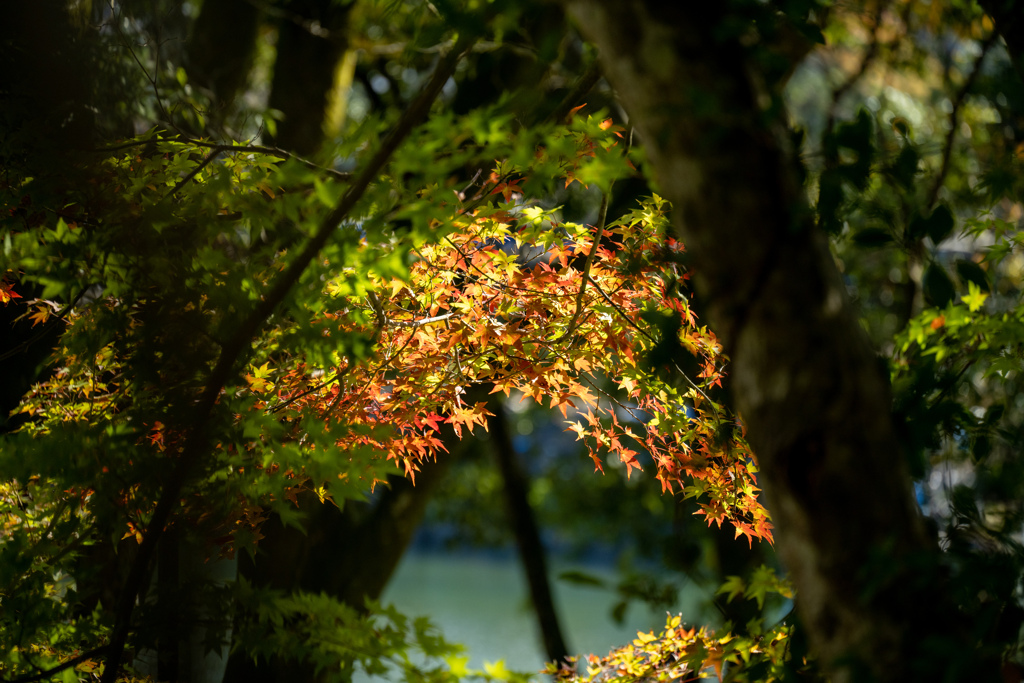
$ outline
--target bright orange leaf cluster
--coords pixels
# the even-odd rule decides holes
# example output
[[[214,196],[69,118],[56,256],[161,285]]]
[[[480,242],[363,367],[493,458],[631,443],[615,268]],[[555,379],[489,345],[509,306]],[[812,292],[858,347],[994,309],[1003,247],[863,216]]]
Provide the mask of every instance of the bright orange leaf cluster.
[[[259,437],[247,426],[249,443],[222,444],[243,470],[281,473],[322,496],[327,455],[312,452],[310,429],[327,430],[339,453],[371,453],[414,476],[421,463],[446,451],[445,440],[488,425],[487,392],[532,399],[558,409],[599,470],[611,455],[629,474],[648,467],[666,491],[696,498],[709,522],[731,522],[738,535],[772,541],[769,515],[759,502],[755,460],[742,435],[742,425],[709,395],[721,384],[725,359],[715,335],[698,322],[686,299],[686,273],[679,264],[683,246],[669,238],[665,202],[656,195],[617,222],[594,227],[561,222],[556,211],[532,206],[523,197],[526,176],[506,170],[494,173],[484,196],[504,198],[505,203],[468,205],[429,225],[433,237],[409,244],[409,238],[368,237],[331,272],[312,322],[320,332],[345,343],[361,338],[372,352],[338,353],[327,363],[275,342],[246,371],[239,391],[252,397],[266,431]],[[93,420],[116,409],[124,391],[110,346],[94,360],[65,355],[52,380],[34,388],[20,410],[49,421]],[[559,163],[561,171],[572,177],[598,152],[620,154],[616,127],[602,123],[595,129],[610,139],[598,145],[583,131],[570,131],[578,159]],[[140,442],[161,453],[178,450],[180,435],[152,421]],[[381,468],[353,461],[340,478],[376,480]],[[387,259],[400,263],[411,248],[412,263],[405,269],[366,266]],[[265,201],[260,194],[232,193],[229,201]],[[251,163],[274,170],[273,164],[262,158]],[[307,456],[319,459],[314,473]],[[77,326],[76,312],[66,322]]]
[[[339,446],[342,450],[370,446],[414,476],[420,461],[435,458],[445,449],[443,431],[446,424],[458,435],[488,423],[486,401],[469,399],[473,387],[527,397],[559,409],[600,470],[606,453],[615,456],[630,475],[648,457],[664,491],[680,491],[697,498],[708,521],[731,521],[739,535],[772,541],[768,514],[758,501],[753,458],[733,420],[706,395],[707,388],[721,384],[722,348],[708,328],[699,326],[678,286],[687,277],[676,264],[683,246],[664,238],[665,205],[657,196],[621,221],[599,231],[586,226],[559,223],[539,208],[491,209],[464,216],[444,239],[418,247],[406,278],[376,278],[358,298],[349,292],[344,271],[326,287],[338,307],[324,316],[341,331],[361,333],[376,340],[376,354],[370,362],[341,361],[337,367],[312,369],[300,363],[272,379],[266,365],[254,368],[246,379],[264,408],[285,417],[315,413],[348,426]],[[675,347],[695,359],[700,376],[685,379],[676,368],[658,368],[648,362],[650,351],[667,340],[656,321],[674,315],[681,325]]]

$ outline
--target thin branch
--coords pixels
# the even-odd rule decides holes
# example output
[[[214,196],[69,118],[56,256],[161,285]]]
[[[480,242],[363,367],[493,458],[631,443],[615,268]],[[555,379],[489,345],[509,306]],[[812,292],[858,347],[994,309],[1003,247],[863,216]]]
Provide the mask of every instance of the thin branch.
[[[162,201],[171,197],[197,176],[202,170],[216,159],[222,152],[215,149],[208,153],[200,163],[190,172],[177,183],[161,200]]]
[[[548,120],[557,124],[564,124],[567,117],[572,109],[581,98],[588,93],[601,78],[600,66],[598,61],[594,60],[577,80],[570,91],[555,109],[549,115],[534,122],[534,126]],[[506,174],[495,181],[488,181],[481,187],[481,191],[465,206],[460,210],[463,215],[469,214],[489,198],[497,185],[506,182],[511,174]],[[474,183],[484,169],[480,168],[474,175],[473,179],[462,192],[463,195]]]
[[[212,143],[185,137],[185,141],[196,146],[209,148],[226,152],[258,153],[281,157],[285,159],[293,159],[313,170],[317,170],[342,181],[349,181],[354,177],[352,173],[342,172],[323,166],[303,157],[278,147],[272,146],[250,145],[242,145],[230,143]]]
[[[423,326],[437,322],[441,322],[462,315],[457,311],[452,311],[448,313],[419,319],[409,320],[398,320],[387,316],[383,309],[383,305],[375,292],[371,292],[366,296],[378,322],[378,332],[385,327],[398,327],[413,328]]]
[[[390,326],[411,328],[424,326],[430,324],[444,321],[462,314],[456,311],[453,311],[448,313],[431,317],[408,321],[386,318],[386,324]]]
[[[50,321],[64,320],[64,318],[82,298],[89,289],[83,289],[76,297],[51,319],[46,321],[41,329],[31,337],[0,355],[0,362],[20,353],[42,338],[53,330],[56,325]]]
[[[584,295],[591,275],[589,275],[593,260],[598,250],[605,229],[608,205],[608,198],[611,188],[606,192],[602,193],[602,200],[599,212],[599,218],[596,235],[592,247],[585,260],[582,273],[582,281],[576,299],[574,314],[565,331],[561,336],[552,341],[552,343],[560,342],[574,332],[583,309]]]
[[[474,39],[468,35],[462,35],[451,52],[440,59],[429,81],[332,211],[322,222],[303,250],[276,279],[270,290],[239,326],[234,336],[225,344],[196,404],[194,415],[177,464],[164,486],[124,585],[115,610],[115,621],[101,683],[114,683],[117,679],[137,600],[146,582],[150,562],[172,513],[177,506],[185,485],[207,448],[207,433],[218,398],[233,375],[238,361],[247,353],[256,334],[297,283],[304,272],[335,233],[339,224],[356,205],[400,145],[427,114],[431,106]]]
[[[657,339],[638,325],[610,297],[597,283],[594,283],[594,288],[604,299],[608,304],[612,306],[627,323],[637,331],[653,343],[657,343]],[[709,404],[715,407],[716,405],[699,385],[697,385],[681,367],[673,360],[672,364],[679,373],[687,382],[691,387],[707,400]],[[717,423],[721,424],[721,416],[716,406],[715,413]]]
[[[972,70],[955,97],[949,116],[950,129],[947,134],[942,153],[942,159],[939,172],[929,192],[925,206],[930,209],[934,206],[938,199],[938,195],[944,183],[949,170],[952,149],[955,139],[960,109],[967,95],[979,75],[984,61],[988,53],[1000,35],[997,31],[993,30],[990,35],[982,45],[982,49],[973,66]]]
[[[879,0],[874,18],[871,41],[856,72],[833,91],[826,124],[824,130],[823,139],[828,137],[834,129],[836,113],[840,100],[862,78],[877,56],[880,43],[879,34],[883,14],[889,3],[882,0]]]
[[[110,646],[104,645],[85,652],[62,663],[50,669],[33,674],[28,674],[12,679],[0,679],[4,683],[34,683],[52,678],[55,675],[88,660],[92,659],[104,653]]]
[[[138,57],[129,40],[121,28],[121,22],[116,18],[112,23],[122,41],[122,45],[127,49],[132,58],[143,73],[146,79],[152,87],[156,103],[168,126],[173,128],[180,133],[176,126],[174,126],[170,115],[166,108],[160,95],[157,76],[151,74]],[[154,74],[159,74],[159,62],[157,59]]]
[[[340,181],[350,181],[354,174],[339,171],[323,166],[306,158],[276,146],[270,146],[247,144],[240,144],[235,142],[225,143],[209,142],[178,134],[179,141],[198,147],[207,148],[222,153],[251,153],[264,154],[297,161],[309,168],[326,174]],[[153,143],[153,139],[136,140],[92,149],[87,151],[99,153],[114,152],[134,147],[141,147]]]
[[[285,400],[267,409],[266,414],[271,415],[277,413],[304,397],[322,390],[329,386],[346,374],[352,367],[351,362],[346,359],[346,366],[333,374],[325,380],[318,384],[297,393],[291,395]]]
[[[559,124],[566,123],[566,119],[578,101],[584,97],[598,82],[602,75],[599,62],[595,58],[573,86],[571,90],[550,115],[548,119]]]

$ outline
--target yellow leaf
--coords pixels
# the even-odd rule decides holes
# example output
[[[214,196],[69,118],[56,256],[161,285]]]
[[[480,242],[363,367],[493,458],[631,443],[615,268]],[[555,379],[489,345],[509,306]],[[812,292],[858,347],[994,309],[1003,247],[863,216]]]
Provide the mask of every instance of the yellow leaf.
[[[503,660],[499,660],[496,662],[492,663],[484,661],[484,666],[485,672],[492,677],[503,680],[507,680],[510,676],[509,672],[506,668]]]
[[[962,297],[962,301],[966,304],[971,312],[977,312],[984,304],[989,295],[980,291],[980,287],[974,282],[968,282],[969,294]]]
[[[50,316],[50,312],[48,308],[44,306],[39,306],[34,310],[36,311],[27,317],[33,321],[32,326],[34,327],[38,324],[46,322]]]

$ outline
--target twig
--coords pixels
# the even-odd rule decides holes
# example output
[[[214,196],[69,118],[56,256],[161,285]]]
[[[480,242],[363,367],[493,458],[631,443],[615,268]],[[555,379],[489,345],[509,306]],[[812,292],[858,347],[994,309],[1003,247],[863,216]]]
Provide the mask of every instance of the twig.
[[[171,117],[166,108],[160,95],[158,82],[156,77],[150,74],[137,55],[121,28],[121,23],[115,16],[115,21],[112,22],[116,30],[122,41],[123,46],[128,50],[132,58],[143,73],[151,85],[153,90],[155,101],[168,126],[173,128],[180,133],[180,131],[173,123]],[[155,65],[155,73],[159,74],[159,60]]]
[[[304,397],[317,392],[329,386],[341,377],[341,371],[332,375],[325,381],[291,396],[287,399],[276,405],[270,408],[266,411],[269,416],[280,411]]]
[[[226,152],[258,153],[281,157],[285,159],[293,159],[314,170],[322,172],[339,180],[348,181],[352,179],[353,174],[334,170],[323,166],[303,157],[278,147],[272,146],[228,144],[222,143],[212,143],[186,138],[185,141],[196,146],[209,148]]]
[[[0,679],[5,683],[33,683],[48,679],[65,670],[104,653],[111,645],[104,645],[85,652],[62,663],[50,669],[33,674],[28,674],[12,679]]]
[[[222,151],[214,149],[208,153],[204,159],[190,172],[184,177],[163,197],[161,201],[166,200],[174,195],[182,188],[198,175],[202,170],[216,159]]]
[[[596,235],[591,249],[585,260],[582,273],[582,281],[576,298],[574,314],[563,334],[551,342],[553,343],[560,342],[572,333],[575,328],[583,309],[584,295],[590,278],[589,274],[593,260],[598,249],[604,233],[607,215],[608,203],[608,197],[611,191],[610,189],[602,194],[602,200],[599,212],[599,218]]]
[[[49,333],[53,330],[54,326],[50,320],[57,320],[63,321],[64,318],[82,298],[89,289],[83,289],[76,297],[51,319],[46,321],[41,329],[31,337],[0,355],[0,361],[5,360],[23,351]]]
[[[464,34],[450,53],[440,59],[429,81],[332,211],[323,219],[316,232],[296,258],[276,279],[270,290],[239,326],[234,336],[225,344],[196,404],[195,412],[177,464],[164,486],[125,582],[115,610],[115,621],[101,683],[114,683],[118,675],[136,603],[146,581],[149,565],[172,512],[178,504],[182,490],[207,447],[207,432],[218,398],[234,373],[238,360],[245,355],[260,328],[284,300],[308,267],[335,233],[337,226],[355,206],[403,141],[429,112],[431,106],[474,39]]]
[[[889,3],[882,0],[879,0],[874,19],[871,41],[856,72],[851,75],[846,81],[841,84],[833,91],[831,103],[829,107],[827,120],[824,130],[823,139],[827,139],[834,129],[836,113],[840,100],[864,75],[877,56],[879,45],[879,39],[878,35],[881,24],[883,14]]]
[[[247,144],[208,142],[179,134],[178,138],[181,142],[217,151],[221,153],[254,153],[280,157],[284,159],[293,159],[311,169],[316,170],[331,176],[338,180],[347,181],[351,180],[353,174],[339,171],[323,166],[303,157],[279,147]],[[150,144],[155,141],[151,138],[142,140],[137,139],[114,145],[92,149],[87,151],[99,153],[115,152],[133,147],[140,147]]]
[[[972,70],[955,97],[949,116],[950,128],[947,134],[942,153],[942,159],[939,172],[929,192],[925,206],[930,209],[934,206],[938,199],[938,195],[944,183],[949,170],[952,149],[956,134],[959,111],[969,91],[973,86],[980,72],[984,61],[989,51],[1001,34],[994,30],[982,45],[981,51],[973,66]]]
[[[555,109],[547,116],[535,121],[534,126],[546,120],[558,124],[564,124],[569,113],[579,100],[590,91],[601,78],[600,63],[595,59],[577,80],[570,91]],[[487,200],[497,185],[508,180],[511,174],[507,174],[499,178],[497,182],[488,181],[482,187],[480,193],[460,210],[463,215],[469,214]],[[466,187],[463,193],[471,187],[484,169],[477,170],[472,180]]]
[[[579,78],[570,91],[550,115],[549,119],[558,124],[566,123],[566,118],[579,100],[584,96],[595,86],[602,76],[599,62],[595,59]]]
[[[457,311],[453,311],[448,313],[440,315],[419,319],[406,321],[402,320],[397,320],[390,318],[385,318],[387,326],[412,328],[424,326],[430,324],[447,320],[461,314]]]
[[[597,283],[594,283],[594,288],[604,299],[608,304],[612,306],[627,323],[654,344],[659,340],[635,323],[610,297]],[[699,385],[697,385],[681,367],[673,360],[672,365],[694,390],[701,394],[712,406],[716,405]],[[716,423],[721,424],[721,417],[717,408],[715,408]]]

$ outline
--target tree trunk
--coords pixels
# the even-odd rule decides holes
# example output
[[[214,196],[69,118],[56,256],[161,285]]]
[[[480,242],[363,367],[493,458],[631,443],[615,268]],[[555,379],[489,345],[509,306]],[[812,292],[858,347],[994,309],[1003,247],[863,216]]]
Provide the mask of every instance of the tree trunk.
[[[761,481],[777,530],[778,550],[798,589],[798,611],[821,663],[836,681],[986,680],[935,573],[937,546],[928,537],[912,497],[911,482],[891,416],[887,380],[850,307],[824,235],[817,231],[801,180],[795,150],[790,150],[779,100],[765,87],[747,48],[723,36],[723,5],[609,0],[568,0],[566,5],[584,33],[599,48],[605,72],[640,135],[662,194],[673,203],[675,224],[688,249],[696,292],[705,299],[708,318],[731,359],[731,391],[762,471]]]
[[[255,584],[286,591],[299,590],[330,595],[357,609],[363,609],[367,598],[377,601],[395,571],[424,515],[427,503],[448,470],[470,440],[457,442],[448,438],[450,454],[436,462],[424,462],[414,484],[403,476],[390,476],[388,488],[372,506],[346,501],[344,512],[310,495],[303,497],[301,504],[307,516],[304,533],[294,528],[284,527],[276,515],[264,525],[260,553],[254,563],[244,556],[240,558],[240,573]],[[280,660],[254,662],[246,653],[238,652],[231,656],[225,678],[225,683],[303,683],[324,680],[325,672],[318,673],[309,665]]]
[[[1004,40],[1013,65],[1021,79],[1024,80],[1024,4],[1013,0],[979,0],[979,4],[984,10],[995,22],[995,28]]]
[[[495,454],[504,483],[504,492],[509,521],[515,536],[517,548],[527,578],[531,599],[541,632],[546,655],[549,661],[563,664],[569,654],[562,631],[553,598],[547,568],[546,553],[541,539],[539,527],[529,501],[529,483],[527,475],[515,453],[502,401],[493,395],[488,408],[495,414],[489,421],[494,444]]]
[[[246,83],[255,53],[259,23],[259,11],[254,3],[247,0],[204,0],[199,16],[196,20],[188,44],[187,55],[191,78],[214,93],[220,116],[228,108]]]
[[[277,49],[269,103],[270,108],[280,111],[283,117],[272,143],[305,156],[315,154],[323,141],[328,99],[334,85],[336,67],[348,45],[346,33],[349,12],[353,6],[328,0],[297,0],[286,5],[284,15],[279,19]]]

